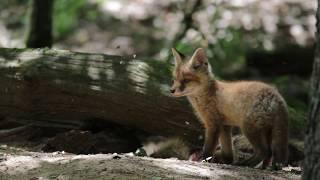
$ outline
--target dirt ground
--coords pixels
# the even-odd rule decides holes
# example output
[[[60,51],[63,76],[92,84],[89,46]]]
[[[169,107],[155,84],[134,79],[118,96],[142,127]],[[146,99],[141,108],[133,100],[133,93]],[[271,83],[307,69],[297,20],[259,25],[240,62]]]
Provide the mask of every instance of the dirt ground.
[[[139,157],[135,156],[131,153],[122,155],[116,154],[77,155],[60,152],[46,153],[25,151],[25,150],[2,145],[0,148],[0,179],[7,180],[13,179],[16,180],[24,179],[33,180],[39,179],[43,180],[50,179],[68,180],[95,179],[152,179],[156,180],[167,179],[252,179],[300,179],[300,175],[297,175],[291,172],[279,171],[260,170],[251,168],[241,167],[226,165],[185,161],[174,159],[157,159],[146,157]]]
[[[301,153],[300,151],[295,152],[293,147],[289,149],[296,162],[290,164],[296,167],[287,167],[280,171],[262,170],[251,168],[209,163],[203,163],[179,160],[173,158],[167,159],[160,159],[167,157],[178,157],[189,149],[181,141],[172,139],[160,141],[160,144],[149,143],[156,146],[162,147],[163,151],[157,151],[159,158],[143,157],[134,156],[135,144],[132,149],[120,144],[128,144],[127,141],[132,142],[132,138],[114,136],[116,131],[112,131],[114,135],[110,136],[111,131],[106,132],[94,133],[87,131],[74,130],[58,133],[51,129],[26,126],[9,132],[2,130],[0,134],[0,180],[35,180],[58,179],[62,180],[101,179],[154,179],[158,180],[163,179],[300,179],[301,170],[299,166],[302,157],[298,158]],[[241,135],[234,137],[234,145],[239,157],[251,152],[247,141]],[[170,153],[174,149],[177,154],[168,154],[161,142],[168,144]],[[131,153],[114,154],[107,152],[129,152]],[[144,145],[143,148],[147,151],[151,147]],[[185,155],[187,156],[179,159],[188,159],[189,155]],[[86,151],[89,149],[93,151]]]

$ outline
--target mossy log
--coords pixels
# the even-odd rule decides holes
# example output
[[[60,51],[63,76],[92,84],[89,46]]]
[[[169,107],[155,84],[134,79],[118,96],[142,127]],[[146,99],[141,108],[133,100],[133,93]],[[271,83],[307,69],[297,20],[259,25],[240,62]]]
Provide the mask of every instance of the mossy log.
[[[86,122],[101,120],[140,129],[149,132],[160,135],[185,137],[191,142],[199,142],[199,138],[202,133],[202,128],[185,98],[178,99],[170,97],[169,90],[171,76],[170,71],[170,65],[159,61],[148,59],[137,59],[133,57],[124,57],[99,54],[91,54],[49,49],[9,49],[1,48],[0,53],[0,120],[11,119],[23,124],[32,124],[36,126],[71,128],[79,128]]]

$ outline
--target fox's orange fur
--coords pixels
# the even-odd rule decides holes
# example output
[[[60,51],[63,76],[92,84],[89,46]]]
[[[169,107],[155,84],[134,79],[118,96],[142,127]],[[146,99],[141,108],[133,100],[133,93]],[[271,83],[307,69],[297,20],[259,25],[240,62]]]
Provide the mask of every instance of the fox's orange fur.
[[[175,68],[173,72],[174,81],[171,92],[174,97],[187,96],[188,99],[205,128],[205,139],[201,159],[211,156],[215,156],[215,151],[219,138],[221,146],[221,161],[225,163],[231,163],[233,160],[233,155],[231,137],[231,126],[239,126],[254,148],[255,155],[240,164],[244,164],[254,166],[263,161],[262,167],[265,168],[273,156],[272,161],[273,165],[281,164],[286,162],[287,155],[288,133],[288,116],[286,104],[284,100],[277,90],[273,87],[261,82],[251,81],[227,82],[220,81],[215,79],[212,73],[204,49],[198,48],[190,60],[185,60],[182,54],[172,49],[175,59]]]

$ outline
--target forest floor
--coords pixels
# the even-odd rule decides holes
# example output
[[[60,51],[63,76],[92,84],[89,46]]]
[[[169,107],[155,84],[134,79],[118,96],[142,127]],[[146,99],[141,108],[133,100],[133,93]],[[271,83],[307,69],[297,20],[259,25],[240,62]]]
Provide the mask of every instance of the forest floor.
[[[280,171],[262,170],[251,168],[227,165],[208,163],[202,163],[172,159],[158,159],[147,157],[139,157],[135,156],[131,153],[121,155],[117,154],[76,155],[63,152],[57,152],[47,153],[26,151],[26,150],[3,145],[0,148],[0,179],[6,180],[13,179],[28,179],[32,180],[41,179],[58,179],[62,180],[69,179],[150,179],[158,180],[163,179],[254,179],[300,179],[300,175],[295,174],[291,172]]]
[[[27,126],[22,128],[18,128],[13,131],[0,130],[0,180],[18,180],[22,179],[33,180],[39,179],[43,180],[50,179],[68,180],[95,179],[151,179],[155,180],[166,179],[269,179],[300,179],[301,175],[301,171],[300,167],[302,157],[300,148],[294,148],[289,146],[289,151],[294,160],[290,160],[293,167],[285,167],[279,171],[263,170],[252,168],[211,163],[186,161],[173,158],[166,159],[135,156],[133,152],[136,148],[135,147],[121,146],[118,150],[113,148],[126,142],[128,142],[114,137],[112,139],[113,144],[107,141],[110,137],[110,133],[102,132],[93,134],[88,131],[72,130],[59,133],[52,129]],[[233,140],[237,156],[245,154],[244,152],[251,152],[248,143],[243,136],[235,136]],[[180,143],[172,145],[173,149],[184,151]],[[119,154],[106,152],[121,152],[132,152]],[[103,140],[98,142],[95,137]]]

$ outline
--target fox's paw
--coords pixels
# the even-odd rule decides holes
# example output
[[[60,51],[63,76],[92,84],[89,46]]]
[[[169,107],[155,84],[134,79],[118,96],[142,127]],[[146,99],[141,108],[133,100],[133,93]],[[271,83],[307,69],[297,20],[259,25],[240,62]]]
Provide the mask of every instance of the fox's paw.
[[[203,154],[201,150],[197,150],[192,153],[191,154],[189,157],[189,160],[192,161],[202,161],[202,158]]]
[[[212,162],[213,157],[206,154],[204,154],[202,150],[197,150],[195,151],[190,155],[189,160],[191,161],[206,162]]]
[[[189,160],[192,161],[202,162],[217,163],[226,163],[225,159],[223,158],[222,157],[220,153],[216,154],[217,155],[211,156],[206,155],[201,151],[203,150],[199,150],[195,151],[190,155]]]

